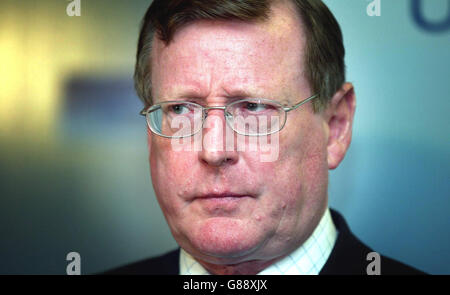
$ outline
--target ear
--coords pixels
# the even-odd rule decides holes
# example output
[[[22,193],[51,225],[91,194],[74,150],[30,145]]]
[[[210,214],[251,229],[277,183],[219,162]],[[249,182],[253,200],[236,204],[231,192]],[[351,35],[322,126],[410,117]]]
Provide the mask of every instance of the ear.
[[[353,121],[356,105],[356,99],[353,86],[351,83],[345,83],[334,95],[326,111],[326,117],[329,131],[328,136],[327,154],[328,166],[330,170],[335,169],[343,159],[347,150],[348,150],[352,136],[352,129]]]

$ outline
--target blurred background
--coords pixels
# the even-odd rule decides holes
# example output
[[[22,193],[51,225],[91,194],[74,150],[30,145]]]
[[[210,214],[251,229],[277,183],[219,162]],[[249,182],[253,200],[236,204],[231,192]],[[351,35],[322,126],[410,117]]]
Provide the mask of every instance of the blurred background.
[[[81,254],[81,274],[94,273],[171,250],[176,246],[157,203],[151,185],[147,155],[145,119],[137,114],[142,106],[134,92],[132,78],[139,23],[151,1],[80,0],[80,16],[69,16],[66,11],[69,1],[57,0],[0,0],[0,274],[66,274],[66,254],[73,251]],[[345,215],[353,232],[377,251],[433,274],[450,274],[450,178],[449,98],[450,88],[450,0],[423,1],[417,0],[378,1],[358,0],[326,0],[340,23],[344,34],[348,80],[354,83],[358,101],[352,145],[342,165],[331,173],[329,196],[331,206]],[[374,9],[368,15],[367,6],[380,3],[380,10]]]

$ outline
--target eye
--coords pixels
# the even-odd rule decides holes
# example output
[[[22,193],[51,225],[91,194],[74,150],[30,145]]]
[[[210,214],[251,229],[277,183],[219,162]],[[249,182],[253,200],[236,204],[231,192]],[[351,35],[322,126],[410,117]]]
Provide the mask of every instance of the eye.
[[[243,106],[245,110],[253,112],[262,112],[268,110],[275,108],[274,107],[270,105],[262,103],[250,102],[246,102],[244,106]]]
[[[189,112],[189,107],[187,105],[183,104],[173,104],[168,107],[168,111],[177,115],[181,115],[185,114]]]

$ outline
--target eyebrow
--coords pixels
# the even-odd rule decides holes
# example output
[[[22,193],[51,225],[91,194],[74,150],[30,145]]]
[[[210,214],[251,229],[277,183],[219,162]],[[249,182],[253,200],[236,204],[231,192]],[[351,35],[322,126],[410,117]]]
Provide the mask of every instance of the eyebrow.
[[[180,100],[185,99],[202,101],[206,100],[207,96],[196,90],[189,89],[187,90],[183,90],[178,92],[178,94],[175,90],[173,95],[168,95],[161,97],[160,101],[167,100]],[[258,95],[250,91],[238,89],[230,91],[226,91],[224,88],[224,93],[223,97],[228,99],[245,98],[267,98],[263,95]]]
[[[190,101],[194,101],[198,103],[205,101],[208,95],[204,92],[202,93],[198,88],[194,87],[187,87],[187,89],[181,89],[185,87],[181,87],[178,89],[174,88],[173,94],[167,95],[154,100],[154,104],[155,103],[166,101],[174,101],[172,100],[180,101],[185,100]],[[222,88],[224,95],[223,97],[228,100],[232,100],[248,98],[261,98],[274,100],[285,106],[290,106],[292,103],[289,98],[285,97],[273,97],[270,95],[259,95],[256,91],[239,88],[234,88],[226,89]]]
[[[183,100],[197,100],[199,101],[204,99],[195,91],[193,90],[188,90],[186,91],[176,91],[172,94],[162,96],[154,98],[154,103],[162,102],[164,101]]]
[[[259,98],[272,100],[276,101],[285,106],[289,106],[291,103],[287,97],[274,97],[271,95],[260,95],[255,92],[241,89],[235,89],[230,91],[226,91],[224,88],[224,91],[228,94],[227,97],[232,98],[238,99],[241,98]]]
[[[227,88],[222,86],[222,90],[228,95],[225,96],[230,97],[242,97],[263,98],[268,98],[269,95],[264,91],[262,87],[255,86],[255,83],[251,83],[246,82],[242,83],[239,83],[235,85],[233,85]]]

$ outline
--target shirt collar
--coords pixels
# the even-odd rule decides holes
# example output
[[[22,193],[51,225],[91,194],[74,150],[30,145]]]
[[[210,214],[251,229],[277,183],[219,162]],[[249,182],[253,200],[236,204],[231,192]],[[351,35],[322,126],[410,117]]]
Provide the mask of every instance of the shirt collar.
[[[319,223],[310,237],[298,248],[284,258],[261,271],[258,275],[317,275],[325,264],[333,249],[338,233],[336,228],[332,220],[328,207]],[[189,254],[181,248],[179,262],[181,275],[208,275],[211,274]]]

